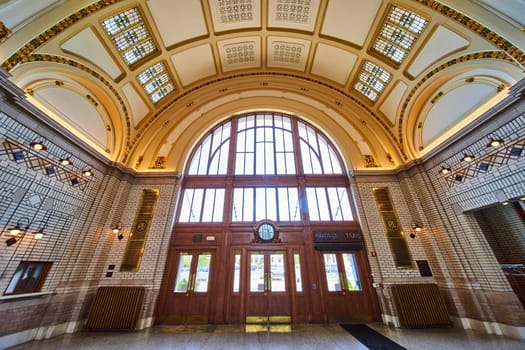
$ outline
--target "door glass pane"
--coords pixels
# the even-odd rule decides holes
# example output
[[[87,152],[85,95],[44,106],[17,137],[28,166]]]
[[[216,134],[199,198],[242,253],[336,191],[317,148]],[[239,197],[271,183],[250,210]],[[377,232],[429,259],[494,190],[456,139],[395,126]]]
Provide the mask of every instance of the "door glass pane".
[[[202,253],[198,256],[196,277],[195,281],[194,292],[207,292],[208,288],[209,274],[211,258],[211,253]]]
[[[240,286],[240,263],[241,257],[240,259],[240,254],[235,254],[234,263],[234,273],[233,288],[233,292],[239,292]]]
[[[177,272],[177,276],[174,288],[174,292],[182,292],[182,293],[186,292],[188,287],[190,267],[191,267],[192,255],[188,255],[187,253],[181,253],[179,261],[179,264]]]
[[[330,253],[323,254],[325,268],[326,280],[327,278],[328,291],[342,291],[341,284],[339,274],[339,270],[337,265],[336,254]]]
[[[286,291],[285,281],[284,258],[284,253],[280,252],[275,253],[270,253],[270,267],[271,277],[270,290],[273,292],[282,292]]]
[[[256,253],[250,253],[250,292],[264,292],[264,255]]]
[[[347,253],[342,254],[347,284],[347,289],[357,291],[361,290],[359,278],[357,270],[357,266],[354,254]]]
[[[295,280],[296,286],[296,291],[298,292],[302,292],[302,281],[301,270],[300,259],[299,254],[295,254],[293,255],[294,261]]]

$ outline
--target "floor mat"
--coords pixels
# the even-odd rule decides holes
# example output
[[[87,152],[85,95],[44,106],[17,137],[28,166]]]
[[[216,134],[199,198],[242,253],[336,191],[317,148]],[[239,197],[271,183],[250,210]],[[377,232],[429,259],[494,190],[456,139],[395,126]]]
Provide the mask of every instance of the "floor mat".
[[[388,338],[364,324],[341,324],[341,327],[350,333],[354,337],[359,341],[366,346],[371,350],[406,350],[406,349]]]

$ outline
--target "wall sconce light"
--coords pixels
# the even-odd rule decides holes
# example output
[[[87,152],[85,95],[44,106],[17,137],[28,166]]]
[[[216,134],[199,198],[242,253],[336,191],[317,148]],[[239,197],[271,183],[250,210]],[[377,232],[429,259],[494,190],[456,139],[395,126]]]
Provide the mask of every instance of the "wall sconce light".
[[[82,174],[87,177],[92,177],[94,174],[91,169],[87,169],[89,170],[84,170],[83,169]]]
[[[118,237],[117,235],[118,240],[122,240],[124,237],[122,233],[121,234],[122,226],[121,222],[120,222],[112,228],[112,232],[115,234],[118,234]]]
[[[30,230],[30,226],[36,222],[29,222],[29,218],[23,217],[17,223],[14,227],[7,229],[8,233],[11,237],[5,241],[6,245],[10,246],[15,244],[24,237],[26,233]],[[47,234],[43,231],[46,227],[47,223],[46,221],[41,228],[37,231],[33,232],[35,239],[39,239],[43,238]],[[35,221],[38,222],[43,222],[41,221]]]
[[[465,154],[462,158],[461,160],[465,162],[468,162],[472,161],[475,157],[474,155],[470,154]]]
[[[28,218],[22,217],[24,218],[19,219],[19,220],[15,226],[7,229],[9,234],[12,236],[18,236],[19,234],[27,232],[29,228],[30,223]],[[24,222],[26,222],[25,226],[24,227]]]
[[[409,236],[413,239],[416,237],[416,233],[421,232],[422,228],[418,223],[413,223],[412,225],[412,229],[416,232],[411,232]]]
[[[44,231],[45,226],[42,227],[42,228],[35,232],[34,233],[34,237],[35,239],[39,239],[43,238],[46,233]]]
[[[47,149],[47,147],[41,142],[31,142],[30,145],[31,148],[38,151],[46,151]]]
[[[68,158],[63,158],[59,159],[60,164],[65,165],[63,166],[68,166],[72,165],[72,163],[70,159]]]
[[[447,173],[451,172],[451,168],[447,166],[448,167],[442,166],[439,172],[444,175],[449,174]]]
[[[491,138],[488,144],[487,143],[487,147],[498,147],[504,143],[503,139],[500,138],[498,139]]]
[[[119,233],[122,228],[120,221],[118,224],[113,227],[112,232],[115,234]]]

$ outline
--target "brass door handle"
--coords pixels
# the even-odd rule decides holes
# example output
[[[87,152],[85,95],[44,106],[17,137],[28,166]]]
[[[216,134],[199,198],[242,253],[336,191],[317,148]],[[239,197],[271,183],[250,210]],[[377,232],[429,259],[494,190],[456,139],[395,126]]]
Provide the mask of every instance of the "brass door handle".
[[[194,273],[190,275],[190,282],[188,287],[188,291],[194,291],[196,276],[196,274]]]

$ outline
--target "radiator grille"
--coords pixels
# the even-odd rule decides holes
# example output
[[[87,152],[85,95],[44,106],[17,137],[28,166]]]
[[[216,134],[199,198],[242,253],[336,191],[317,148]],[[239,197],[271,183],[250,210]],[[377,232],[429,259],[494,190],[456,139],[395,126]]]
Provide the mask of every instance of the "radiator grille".
[[[92,304],[88,315],[88,319],[85,328],[92,330],[126,330],[130,331],[134,330],[142,307],[145,291],[145,287],[100,287],[97,291],[95,298]]]
[[[392,286],[393,299],[401,327],[408,328],[425,328],[449,326],[451,323],[445,303],[436,284],[409,284],[407,285],[396,285]]]

